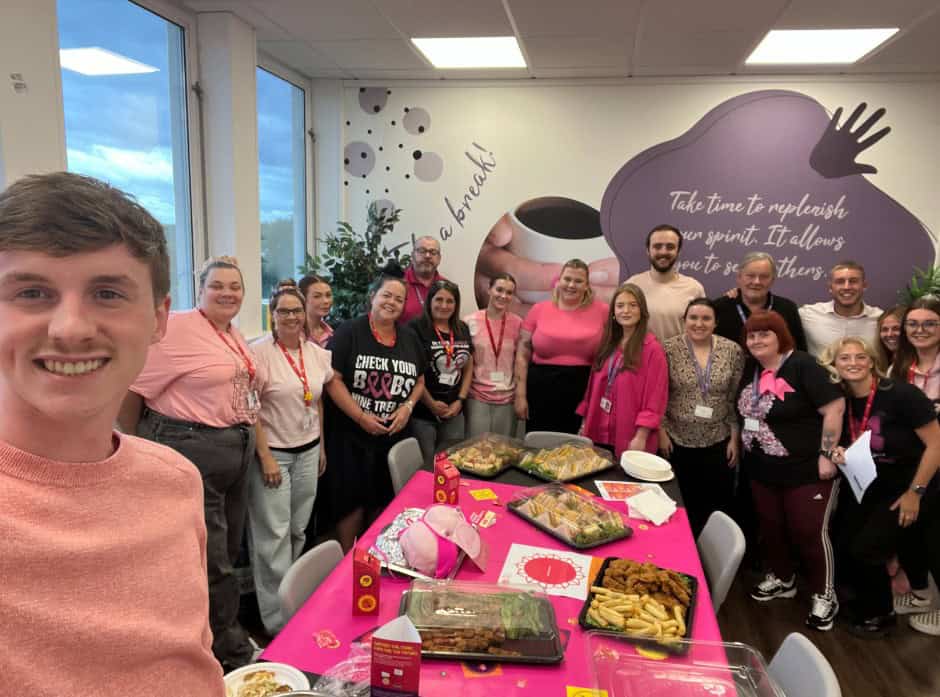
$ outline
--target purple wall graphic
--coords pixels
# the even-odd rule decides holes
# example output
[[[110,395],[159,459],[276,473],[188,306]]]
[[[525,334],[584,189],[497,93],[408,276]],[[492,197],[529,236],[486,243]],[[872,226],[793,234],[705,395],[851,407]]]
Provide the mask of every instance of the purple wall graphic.
[[[363,87],[358,90],[358,107],[346,122],[348,141],[344,149],[345,187],[354,187],[367,197],[374,197],[384,208],[395,208],[392,196],[400,187],[413,185],[416,181],[424,183],[436,181],[443,175],[444,161],[439,154],[419,146],[431,127],[431,114],[423,107],[395,105],[393,90],[383,87]]]
[[[914,266],[928,266],[934,262],[934,245],[927,228],[913,215],[861,174],[875,175],[875,167],[854,162],[858,154],[888,135],[888,128],[869,133],[885,111],[880,109],[858,124],[865,105],[860,105],[840,126],[841,108],[830,118],[818,101],[796,91],[768,90],[739,95],[713,108],[683,135],[643,151],[618,170],[604,193],[600,214],[603,233],[621,264],[621,280],[649,266],[644,247],[645,234],[657,223],[671,223],[683,230],[682,271],[701,280],[712,297],[733,286],[737,261],[747,252],[764,251],[774,255],[780,273],[773,290],[798,302],[813,302],[825,299],[825,274],[837,260],[852,258],[866,266],[869,288],[865,298],[884,307],[895,304],[896,294],[909,281]]]

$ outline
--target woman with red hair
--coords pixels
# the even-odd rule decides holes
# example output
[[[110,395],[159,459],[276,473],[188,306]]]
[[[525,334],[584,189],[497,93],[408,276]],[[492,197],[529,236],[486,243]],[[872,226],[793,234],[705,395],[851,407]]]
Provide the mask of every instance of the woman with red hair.
[[[830,516],[837,500],[836,472],[831,450],[839,444],[845,401],[840,389],[829,381],[827,372],[806,352],[794,350],[794,340],[782,316],[772,310],[753,313],[744,324],[745,343],[751,357],[745,368],[737,407],[743,420],[742,443],[760,530],[760,550],[767,568],[765,579],[751,590],[752,597],[759,601],[794,597],[797,592],[792,548],[797,550],[813,594],[812,608],[806,620],[807,626],[824,631],[831,630],[838,606],[833,586],[833,552],[828,530]]]

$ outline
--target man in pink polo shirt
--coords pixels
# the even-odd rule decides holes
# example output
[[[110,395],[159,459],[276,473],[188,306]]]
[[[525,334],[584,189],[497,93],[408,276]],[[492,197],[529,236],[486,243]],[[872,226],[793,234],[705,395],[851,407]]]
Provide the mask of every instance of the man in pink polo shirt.
[[[443,278],[437,271],[441,261],[441,250],[439,242],[435,238],[428,236],[423,236],[416,239],[410,265],[405,272],[405,280],[407,288],[405,307],[397,323],[404,325],[422,313],[425,299],[432,283]]]
[[[211,651],[206,574],[206,540],[200,475],[189,461],[168,448],[112,430],[126,391],[143,366],[150,345],[164,336],[169,308],[169,260],[162,226],[139,205],[103,182],[66,172],[22,178],[0,194],[0,538],[5,543],[0,559],[0,636],[3,684],[23,695],[92,695],[110,697],[139,694],[223,697],[222,670]]]

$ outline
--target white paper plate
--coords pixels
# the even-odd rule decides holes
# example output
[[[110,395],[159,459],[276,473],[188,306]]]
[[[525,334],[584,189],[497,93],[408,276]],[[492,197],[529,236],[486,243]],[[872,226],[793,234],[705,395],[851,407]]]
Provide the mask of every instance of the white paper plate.
[[[637,479],[654,482],[662,482],[671,480],[674,476],[670,463],[662,458],[644,451],[624,451],[621,456],[621,468],[629,475]]]
[[[280,683],[290,686],[292,690],[305,690],[311,688],[308,679],[301,671],[289,665],[275,662],[260,662],[244,666],[229,673],[224,676],[227,697],[235,697],[247,676],[258,671],[269,671],[274,673],[274,679]]]

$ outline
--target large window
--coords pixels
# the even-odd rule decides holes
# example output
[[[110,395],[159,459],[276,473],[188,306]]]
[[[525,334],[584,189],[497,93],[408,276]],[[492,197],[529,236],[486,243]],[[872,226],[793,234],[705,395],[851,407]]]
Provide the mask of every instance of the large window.
[[[173,308],[193,307],[193,234],[184,36],[184,28],[127,0],[58,0],[59,32],[68,170],[100,178],[131,194],[163,224],[170,249],[172,301]]]
[[[257,68],[257,100],[262,276],[264,298],[267,298],[279,279],[296,277],[298,268],[304,261],[307,237],[305,92],[302,88],[262,68]]]

